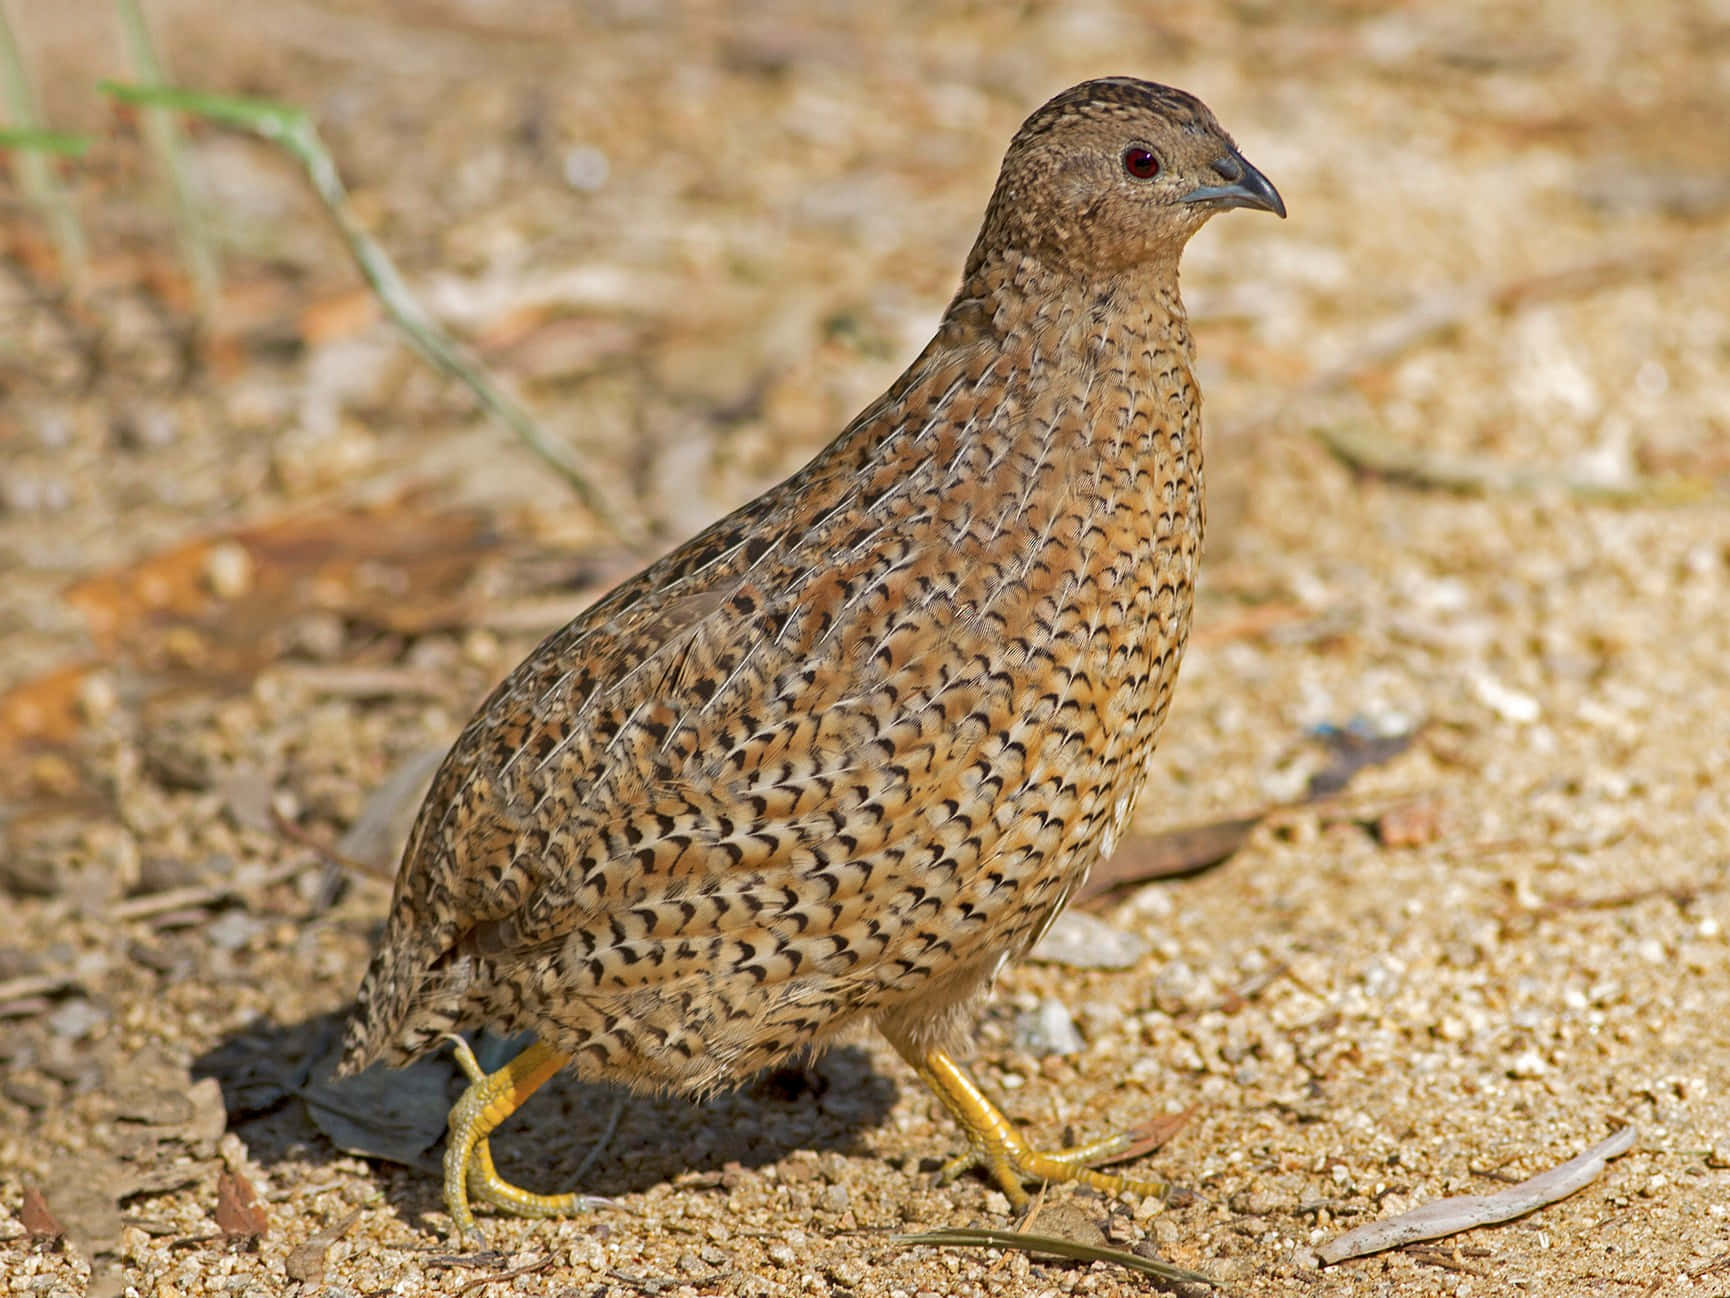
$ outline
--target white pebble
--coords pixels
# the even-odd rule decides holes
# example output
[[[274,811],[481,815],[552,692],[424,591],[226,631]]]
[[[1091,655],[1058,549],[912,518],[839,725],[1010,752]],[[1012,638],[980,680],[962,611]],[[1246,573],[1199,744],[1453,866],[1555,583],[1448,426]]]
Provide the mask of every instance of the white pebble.
[[[1479,672],[1470,676],[1470,685],[1477,698],[1501,719],[1518,724],[1528,724],[1538,719],[1542,710],[1538,701],[1530,695],[1507,685],[1485,672]]]
[[[1525,1050],[1516,1055],[1508,1062],[1507,1071],[1510,1076],[1517,1078],[1535,1078],[1541,1076],[1548,1071],[1548,1063],[1534,1050]]]
[[[598,148],[584,145],[572,147],[564,155],[562,169],[565,183],[579,192],[590,193],[597,191],[604,186],[610,174],[610,163],[606,155]]]

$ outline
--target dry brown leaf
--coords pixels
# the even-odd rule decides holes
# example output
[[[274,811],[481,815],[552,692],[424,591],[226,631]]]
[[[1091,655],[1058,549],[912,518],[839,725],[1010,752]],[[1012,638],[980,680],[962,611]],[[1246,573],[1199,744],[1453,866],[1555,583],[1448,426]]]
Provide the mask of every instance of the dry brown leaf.
[[[1112,857],[1096,865],[1076,897],[1077,905],[1086,903],[1122,887],[1196,871],[1220,863],[1236,852],[1263,817],[1259,815],[1170,830],[1156,835],[1134,835],[1124,840]]]
[[[66,1234],[64,1228],[48,1206],[40,1190],[34,1186],[25,1186],[20,1218],[28,1235],[35,1240],[60,1239]]]
[[[83,720],[80,697],[91,664],[78,664],[59,668],[20,684],[0,696],[0,757],[6,757],[23,750],[28,745],[62,745],[70,742],[82,730]]]
[[[146,667],[174,667],[189,635],[197,639],[201,671],[251,673],[268,659],[280,628],[306,612],[323,611],[359,618],[406,633],[448,625],[477,566],[498,544],[478,515],[470,511],[428,510],[398,502],[374,508],[292,516],[223,536],[203,537],[73,585],[65,597],[87,617],[91,633],[106,657],[123,656]]]
[[[218,1175],[215,1217],[218,1226],[224,1235],[231,1239],[256,1239],[268,1233],[269,1219],[248,1179],[241,1173],[224,1170]]]

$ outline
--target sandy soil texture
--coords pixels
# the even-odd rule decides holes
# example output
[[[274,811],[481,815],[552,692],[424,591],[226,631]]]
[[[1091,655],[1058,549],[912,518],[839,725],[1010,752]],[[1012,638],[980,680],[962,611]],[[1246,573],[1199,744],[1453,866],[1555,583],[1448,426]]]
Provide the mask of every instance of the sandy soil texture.
[[[849,5],[397,0],[150,3],[160,51],[185,84],[297,103],[314,114],[371,229],[430,312],[536,407],[621,515],[665,547],[793,469],[899,372],[947,301],[1010,132],[1048,94],[1092,74],[1135,73],[1200,93],[1287,199],[1289,221],[1233,215],[1202,232],[1184,266],[1209,408],[1210,534],[1194,642],[1127,860],[1154,859],[1176,827],[1213,826],[1221,863],[1094,900],[1105,936],[1006,974],[978,1029],[974,1067],[1009,1113],[1045,1140],[1171,1115],[1167,1141],[1137,1166],[1189,1191],[1172,1206],[1053,1189],[1032,1228],[1154,1253],[1243,1295],[1730,1294],[1730,7],[1720,0],[1597,3]],[[450,1252],[435,1171],[448,1060],[354,1094],[323,1089],[317,1070],[364,967],[417,781],[494,680],[637,561],[552,473],[399,343],[295,168],[262,141],[201,127],[184,142],[223,265],[222,298],[201,337],[174,204],[136,115],[115,115],[94,83],[129,73],[105,8],[7,5],[50,121],[97,138],[65,175],[91,247],[85,300],[65,303],[42,223],[15,187],[0,195],[0,1294],[78,1294],[1019,1295],[1148,1291],[1121,1268],[899,1243],[904,1231],[1016,1222],[984,1181],[930,1182],[957,1133],[891,1052],[868,1039],[699,1107],[555,1081],[496,1142],[507,1175],[566,1190],[616,1113],[616,1129],[580,1179],[617,1207],[561,1223],[486,1219],[496,1255]],[[1319,1268],[1314,1250],[1343,1231],[1446,1195],[1495,1193],[1631,1125],[1636,1144],[1581,1193],[1510,1224]],[[1318,772],[1393,735],[1340,791],[1308,797]]]

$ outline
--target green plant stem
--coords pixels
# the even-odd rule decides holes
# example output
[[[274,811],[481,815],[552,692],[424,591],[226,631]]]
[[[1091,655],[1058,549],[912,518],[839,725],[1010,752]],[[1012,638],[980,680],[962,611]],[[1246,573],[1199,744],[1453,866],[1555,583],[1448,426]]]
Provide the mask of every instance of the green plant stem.
[[[43,213],[58,259],[61,274],[73,297],[81,296],[87,284],[88,260],[84,233],[73,204],[57,178],[49,148],[13,146],[14,164],[21,190]],[[0,3],[0,90],[9,118],[25,136],[41,130],[40,112],[4,7]]]
[[[177,230],[183,258],[192,281],[201,318],[208,322],[214,315],[220,299],[220,265],[186,163],[179,126],[172,111],[164,107],[144,107],[143,124],[146,137],[169,179],[177,215]],[[160,87],[167,83],[138,0],[115,0],[129,65],[141,84]]]
[[[342,180],[308,113],[298,108],[260,100],[163,87],[128,85],[105,82],[101,89],[121,101],[188,112],[227,126],[248,130],[282,147],[301,164],[314,190],[330,214],[355,261],[400,332],[421,356],[467,385],[486,410],[512,430],[539,457],[558,472],[597,519],[630,544],[641,544],[643,536],[612,511],[566,447],[549,438],[532,415],[499,385],[484,367],[468,359],[412,294],[389,257],[354,215]]]

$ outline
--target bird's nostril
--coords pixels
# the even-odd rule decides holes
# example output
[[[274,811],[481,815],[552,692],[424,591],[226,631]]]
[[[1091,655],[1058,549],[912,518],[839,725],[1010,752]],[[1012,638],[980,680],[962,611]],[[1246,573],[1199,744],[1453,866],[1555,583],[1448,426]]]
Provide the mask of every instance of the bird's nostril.
[[[1227,154],[1214,163],[1212,169],[1224,180],[1229,183],[1236,183],[1242,180],[1244,173],[1243,165],[1234,154]]]

